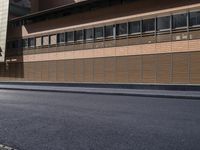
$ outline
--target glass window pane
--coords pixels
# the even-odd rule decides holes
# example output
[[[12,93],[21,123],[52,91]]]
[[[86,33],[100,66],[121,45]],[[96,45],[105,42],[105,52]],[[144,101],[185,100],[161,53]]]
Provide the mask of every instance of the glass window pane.
[[[146,32],[155,31],[155,19],[154,18],[152,19],[143,20],[143,23],[142,28],[143,32]]]
[[[195,26],[200,25],[200,11],[196,12],[190,12],[190,26]]]
[[[102,27],[97,27],[99,28],[95,28],[95,39],[103,38],[104,30],[104,28]]]
[[[140,33],[141,31],[141,22],[140,21],[136,21],[134,22],[129,22],[129,34]]]
[[[163,17],[158,17],[157,20],[157,30],[159,31],[163,30],[170,29],[170,16],[167,16]]]
[[[92,40],[94,38],[93,29],[86,29],[85,32],[85,39],[88,40]]]
[[[31,47],[35,47],[35,38],[29,38],[28,41],[28,46]]]
[[[65,33],[59,33],[61,34],[57,34],[57,43],[65,43]]]
[[[67,42],[74,42],[74,32],[72,31],[73,32],[68,32],[67,35]]]
[[[128,30],[127,29],[127,23],[123,23],[121,24],[117,24],[117,35],[126,35]]]
[[[112,25],[108,26],[106,26],[105,29],[105,37],[113,37],[114,35],[114,26]]]
[[[22,42],[23,48],[28,48],[28,39],[23,39]]]
[[[80,30],[75,32],[76,34],[76,41],[82,41],[84,36],[83,37],[84,33],[83,35],[83,30]]]
[[[186,14],[181,14],[173,15],[173,28],[175,29],[176,28],[187,27],[187,14],[185,13]]]

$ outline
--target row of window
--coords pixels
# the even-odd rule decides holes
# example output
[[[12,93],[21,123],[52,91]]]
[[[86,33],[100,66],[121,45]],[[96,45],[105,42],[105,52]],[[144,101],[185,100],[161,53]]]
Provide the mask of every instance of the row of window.
[[[107,26],[81,30],[68,32],[64,33],[60,33],[55,35],[46,36],[34,38],[23,39],[22,42],[22,47],[26,48],[30,47],[35,47],[52,45],[66,43],[80,42],[97,40],[107,38],[113,38],[117,37],[137,34],[146,33],[152,33],[156,31],[160,32],[165,31],[169,31],[172,29],[180,29],[189,27],[193,27],[200,26],[200,11],[197,11],[193,12],[187,13],[172,15],[174,16],[166,16],[154,18],[143,20],[135,21],[127,23],[123,23],[115,25],[111,25]],[[9,47],[16,48],[21,46],[19,45],[21,45],[19,41],[15,41],[11,43]]]

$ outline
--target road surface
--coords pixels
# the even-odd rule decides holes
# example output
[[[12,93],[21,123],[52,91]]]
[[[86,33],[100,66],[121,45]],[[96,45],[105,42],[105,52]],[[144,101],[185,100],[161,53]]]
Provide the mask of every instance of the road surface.
[[[200,100],[190,100],[144,97],[85,94],[76,94],[53,92],[40,92],[22,91],[0,90],[0,143],[20,150],[196,150],[200,149]]]

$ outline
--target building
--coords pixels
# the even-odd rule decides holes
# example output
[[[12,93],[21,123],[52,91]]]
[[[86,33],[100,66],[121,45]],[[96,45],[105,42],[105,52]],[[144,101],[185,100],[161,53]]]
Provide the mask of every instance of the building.
[[[45,4],[45,0],[40,3],[35,4],[32,13],[19,17],[10,19],[7,34],[7,45],[6,49],[5,62],[0,64],[0,79],[3,81],[43,81],[54,82],[109,83],[130,83],[179,84],[200,84],[200,4],[199,0],[177,0],[173,1],[165,0],[87,0],[76,3],[70,1],[52,0]]]
[[[9,2],[6,0],[1,0],[0,11],[0,62],[4,62],[5,60],[6,42],[8,21],[9,6]]]
[[[9,19],[10,19],[21,16],[25,15],[31,12],[31,2],[28,0],[10,0],[9,11],[10,9],[9,14]]]

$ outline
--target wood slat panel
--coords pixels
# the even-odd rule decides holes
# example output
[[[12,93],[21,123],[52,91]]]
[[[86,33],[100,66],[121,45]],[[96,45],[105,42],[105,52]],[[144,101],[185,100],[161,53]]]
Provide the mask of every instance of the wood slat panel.
[[[78,60],[80,59],[74,61],[74,70],[75,68],[74,72],[75,70],[74,74],[75,78],[75,82],[83,82],[84,70],[84,63],[83,59]]]
[[[191,62],[190,67],[190,82],[193,84],[200,84],[200,52],[194,52],[192,53],[191,54],[191,55],[190,64]]]
[[[48,73],[49,75],[48,70],[49,66],[48,62],[41,62],[42,70],[42,77],[41,75],[42,81],[49,81]]]
[[[62,82],[65,81],[65,61],[57,61],[56,66],[56,71],[57,69],[56,74],[57,80],[58,82]]]
[[[180,53],[176,54],[173,54],[173,77],[172,75],[173,79],[173,83],[189,83],[189,69],[188,67],[189,63],[188,65],[189,61],[188,62],[189,58],[189,54],[187,53]]]
[[[93,71],[94,73],[94,63],[93,59],[85,59],[84,62],[84,82],[93,82],[94,75]]]
[[[141,56],[130,56],[128,57],[127,58],[127,66],[129,82],[132,83],[137,83],[142,82],[142,58]]]
[[[104,59],[105,63],[104,69],[105,73],[105,82],[106,82],[110,83],[115,82],[116,78],[116,58],[114,57],[109,57],[111,58],[106,58]]]
[[[143,56],[143,63],[142,61],[143,65],[142,63],[143,67],[143,82],[150,83],[155,83],[156,81],[156,67],[157,59],[156,55],[146,55],[148,56]]]
[[[66,62],[65,60],[66,70],[65,81],[68,82],[74,82],[74,60],[67,60]]]
[[[50,81],[56,81],[56,70],[57,72],[56,65],[56,61],[49,61],[48,64],[49,68],[48,66],[48,76]]]
[[[36,62],[34,63],[35,67],[35,79],[33,80],[37,81],[41,81],[42,79],[42,62]]]
[[[157,83],[170,83],[171,81],[172,65],[172,58],[171,54],[163,54],[165,55],[160,55],[158,56],[157,71]]]

